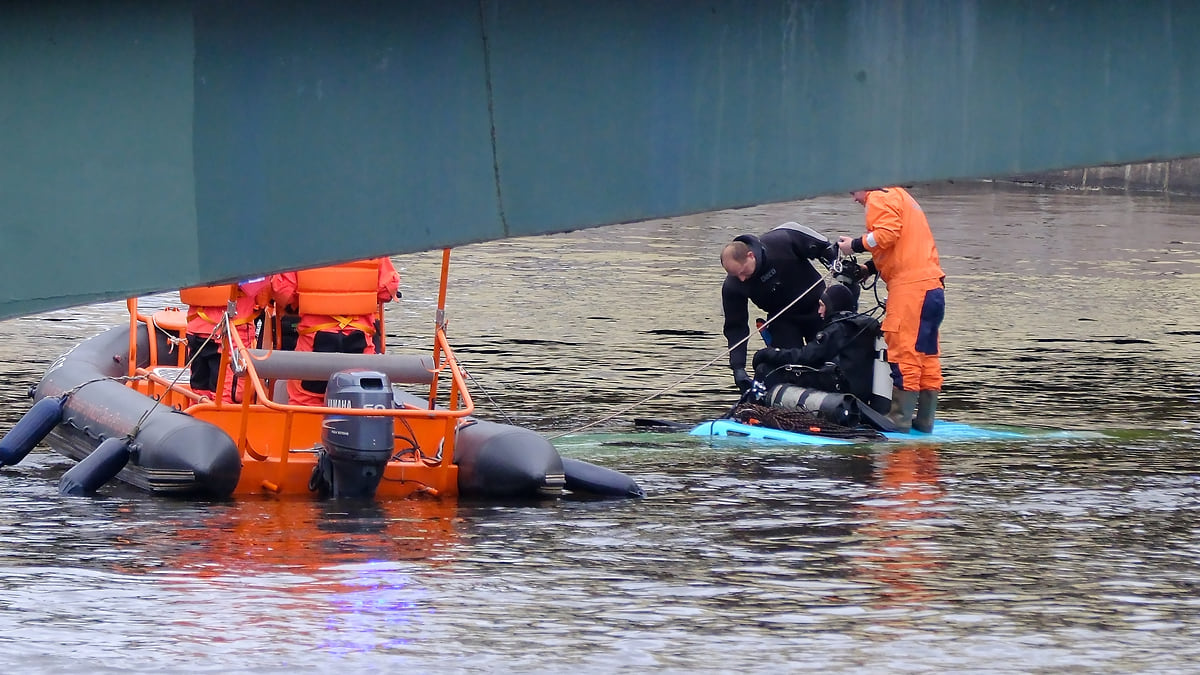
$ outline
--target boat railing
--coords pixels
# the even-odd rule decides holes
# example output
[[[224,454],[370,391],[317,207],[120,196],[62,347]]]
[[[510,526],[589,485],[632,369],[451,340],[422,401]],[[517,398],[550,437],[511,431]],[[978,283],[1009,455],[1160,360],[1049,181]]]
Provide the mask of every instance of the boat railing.
[[[224,349],[218,378],[217,391],[222,391],[229,372],[229,353],[237,354],[246,388],[241,402],[224,402],[219,394],[215,400],[203,397],[167,377],[155,373],[153,369],[137,368],[135,373],[160,386],[164,392],[183,396],[189,403],[185,409],[189,414],[235,409],[240,411],[235,439],[239,448],[255,459],[266,460],[268,456],[253,449],[249,442],[249,426],[253,414],[269,410],[284,416],[282,447],[290,447],[294,415],[314,415],[365,416],[441,420],[445,425],[440,456],[443,463],[453,462],[455,431],[458,421],[472,414],[475,406],[463,374],[441,326],[435,330],[434,356],[382,354],[375,355],[329,354],[252,349],[243,344],[236,331],[227,331],[223,338],[230,349]],[[388,409],[366,408],[339,408],[291,404],[274,400],[264,383],[293,379],[327,378],[333,372],[349,368],[359,368],[380,371],[396,384],[428,384],[428,407],[422,408],[403,406]],[[443,373],[449,373],[451,383],[445,406],[439,407],[439,384]],[[136,320],[145,323],[150,331],[156,325],[150,318],[135,311]],[[132,345],[131,361],[137,364],[136,341]],[[286,452],[279,458],[286,463]]]
[[[269,455],[255,450],[249,442],[251,418],[268,411],[283,416],[282,448],[290,448],[294,416],[364,416],[421,419],[444,423],[439,457],[443,465],[453,461],[455,430],[460,420],[473,414],[475,406],[463,374],[442,326],[435,327],[433,355],[359,354],[334,354],[255,349],[246,347],[237,331],[226,331],[215,399],[200,395],[176,382],[185,362],[181,359],[171,370],[174,378],[156,372],[158,366],[169,366],[161,362],[154,346],[149,347],[149,368],[130,367],[131,373],[155,384],[165,396],[181,397],[185,403],[178,406],[190,414],[201,415],[207,411],[238,410],[237,430],[222,424],[243,452],[254,459],[267,460]],[[278,383],[285,380],[326,379],[334,372],[348,369],[366,369],[384,373],[393,384],[428,384],[427,408],[406,404],[391,408],[336,408],[325,406],[297,405],[276,400],[265,383]],[[157,343],[155,332],[178,333],[181,339],[185,330],[175,324],[175,331],[165,328],[155,318],[138,312],[136,299],[130,299],[131,325],[146,324],[150,346]],[[224,402],[221,395],[230,372],[231,353],[237,355],[235,365],[246,385],[241,402]],[[440,380],[446,372],[451,378],[445,406],[439,405]],[[130,364],[139,364],[138,343],[136,337],[130,341]],[[287,451],[276,458],[286,463]]]
[[[442,329],[438,328],[435,334],[435,356],[430,361],[421,356],[369,355],[346,355],[320,354],[323,360],[333,357],[329,362],[336,366],[340,360],[349,368],[368,368],[382,372],[391,378],[400,373],[395,383],[430,384],[429,407],[425,409],[409,408],[381,409],[352,409],[288,404],[274,401],[263,385],[264,380],[293,379],[307,379],[321,373],[331,374],[337,370],[304,364],[303,352],[248,349],[235,331],[228,334],[244,368],[246,381],[254,390],[255,397],[244,397],[242,403],[225,403],[219,400],[206,404],[215,407],[248,406],[251,398],[257,399],[257,405],[280,412],[373,416],[463,418],[474,412],[474,404],[454,354]],[[452,384],[446,408],[436,407],[439,376],[444,370],[450,372]],[[424,369],[422,364],[437,362],[439,353],[443,357],[439,366]],[[223,357],[221,378],[228,373]]]

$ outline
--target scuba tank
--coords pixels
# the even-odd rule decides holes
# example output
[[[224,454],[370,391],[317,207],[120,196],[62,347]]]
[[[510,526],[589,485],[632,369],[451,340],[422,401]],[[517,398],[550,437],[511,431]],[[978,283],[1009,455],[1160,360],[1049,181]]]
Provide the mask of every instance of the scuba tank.
[[[875,340],[875,358],[873,365],[872,391],[869,399],[866,403],[874,410],[885,415],[890,409],[891,397],[894,386],[891,371],[891,367],[887,360],[887,347],[882,334],[878,334]]]
[[[857,426],[860,420],[853,395],[835,393],[788,384],[779,384],[769,390],[766,397],[766,404],[772,407],[788,410],[806,410],[817,414],[828,422],[847,427]]]

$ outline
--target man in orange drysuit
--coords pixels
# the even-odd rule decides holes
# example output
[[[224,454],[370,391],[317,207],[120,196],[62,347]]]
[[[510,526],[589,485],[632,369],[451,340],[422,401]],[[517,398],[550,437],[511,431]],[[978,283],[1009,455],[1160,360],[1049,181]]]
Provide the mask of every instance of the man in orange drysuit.
[[[214,330],[223,319],[231,294],[236,294],[235,315],[229,322],[245,346],[254,348],[256,335],[254,321],[270,298],[270,285],[266,277],[239,282],[235,292],[232,284],[180,289],[180,301],[188,305],[187,343],[191,374],[190,385],[195,393],[213,398],[219,377],[220,360],[223,350],[220,336],[213,337]],[[223,402],[241,402],[241,392],[232,366],[226,375],[222,396]]]
[[[398,292],[399,276],[388,257],[272,275],[270,282],[277,307],[289,305],[298,309],[300,319],[297,329],[299,334],[295,351],[374,354],[378,303],[392,301]],[[287,385],[289,403],[297,405],[323,406],[327,382],[314,380],[288,380]]]
[[[939,331],[945,312],[944,279],[935,242],[923,210],[907,191],[899,187],[853,191],[854,200],[865,207],[866,233],[858,237],[840,236],[837,244],[843,254],[870,252],[873,259],[866,266],[869,273],[877,273],[887,285],[889,294],[882,328],[893,373],[894,391],[889,417],[901,432],[911,428],[928,433],[932,431],[938,398],[943,382],[939,356]]]

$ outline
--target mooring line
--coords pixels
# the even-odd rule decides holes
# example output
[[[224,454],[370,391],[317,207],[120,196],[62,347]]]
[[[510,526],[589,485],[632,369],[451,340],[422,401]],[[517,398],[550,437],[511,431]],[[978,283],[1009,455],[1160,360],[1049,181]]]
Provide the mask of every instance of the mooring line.
[[[747,336],[722,352],[692,372],[684,376],[679,380],[620,410],[585,425],[546,437],[552,440],[589,429],[623,415],[636,408],[662,395],[699,374],[722,358],[726,358],[731,352],[746,343],[755,332],[751,331]],[[759,332],[767,327],[810,292],[821,285],[826,283],[826,276],[822,275],[816,282],[802,292],[781,310],[771,317],[759,328]]]

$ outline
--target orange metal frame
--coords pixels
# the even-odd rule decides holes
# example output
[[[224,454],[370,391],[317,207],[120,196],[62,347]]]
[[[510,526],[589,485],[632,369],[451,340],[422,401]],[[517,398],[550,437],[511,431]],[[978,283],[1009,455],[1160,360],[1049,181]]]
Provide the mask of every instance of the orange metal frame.
[[[264,379],[257,374],[251,354],[235,331],[227,331],[222,338],[222,356],[217,392],[223,391],[231,354],[237,353],[244,367],[247,386],[242,403],[228,403],[199,396],[185,383],[173,382],[151,371],[157,366],[185,366],[182,356],[174,363],[160,363],[153,331],[168,330],[186,338],[186,322],[170,321],[166,327],[138,311],[136,297],[128,300],[130,318],[129,375],[141,377],[128,385],[194,417],[217,425],[232,437],[242,453],[242,473],[234,494],[272,493],[279,494],[310,494],[308,483],[316,463],[316,448],[321,440],[321,424],[325,415],[392,417],[397,447],[385,470],[376,497],[401,498],[416,495],[453,496],[457,494],[457,467],[454,463],[455,432],[460,422],[474,411],[474,403],[445,334],[444,314],[450,250],[444,250],[433,351],[434,368],[426,408],[406,407],[388,410],[335,408],[278,403],[271,399]],[[137,323],[145,323],[151,334],[149,368],[137,368]],[[445,406],[439,406],[439,374],[449,372],[451,382]]]

